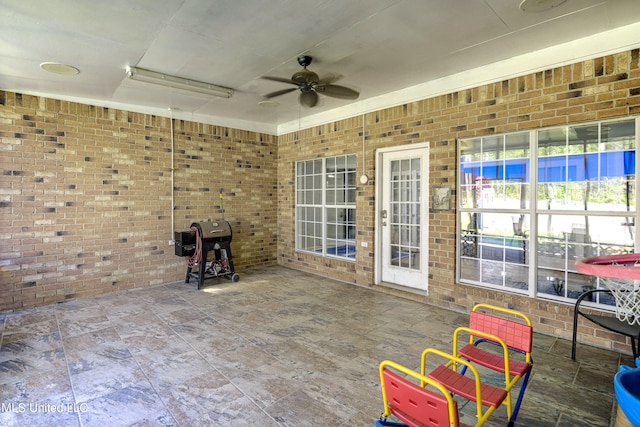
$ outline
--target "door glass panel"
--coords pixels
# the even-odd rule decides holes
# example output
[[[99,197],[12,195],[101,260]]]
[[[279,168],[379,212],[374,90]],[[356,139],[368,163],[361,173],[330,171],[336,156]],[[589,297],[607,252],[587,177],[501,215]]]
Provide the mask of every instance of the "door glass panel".
[[[391,235],[390,239],[391,265],[416,270],[420,270],[420,166],[420,158],[396,160],[391,161],[391,193],[390,208],[391,212],[389,225]]]

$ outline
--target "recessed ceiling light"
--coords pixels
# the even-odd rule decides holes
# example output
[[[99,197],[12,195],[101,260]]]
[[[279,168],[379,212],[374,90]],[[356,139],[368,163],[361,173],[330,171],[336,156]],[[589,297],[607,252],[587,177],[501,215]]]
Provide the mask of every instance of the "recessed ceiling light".
[[[53,62],[45,62],[40,64],[40,67],[44,70],[55,74],[64,75],[75,75],[79,74],[79,69],[75,67],[69,65]]]
[[[519,7],[522,11],[527,12],[539,12],[551,9],[565,2],[567,0],[522,0]]]

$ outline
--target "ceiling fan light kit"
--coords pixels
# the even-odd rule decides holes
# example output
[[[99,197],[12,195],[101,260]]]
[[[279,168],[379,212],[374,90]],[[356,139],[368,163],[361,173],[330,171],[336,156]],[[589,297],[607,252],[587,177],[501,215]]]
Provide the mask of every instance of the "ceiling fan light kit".
[[[213,96],[227,98],[231,98],[235,90],[228,88],[204,82],[182,78],[135,67],[129,67],[127,70],[127,75],[130,79],[158,85]]]
[[[263,79],[275,81],[294,85],[297,87],[276,91],[265,95],[266,100],[298,90],[300,91],[299,101],[301,105],[305,106],[310,108],[316,106],[319,100],[318,94],[322,94],[328,96],[341,99],[357,99],[360,94],[356,91],[347,87],[332,84],[330,79],[324,80],[319,78],[318,74],[306,68],[312,63],[312,57],[303,54],[296,59],[303,69],[293,74],[290,79],[277,77],[263,76]]]

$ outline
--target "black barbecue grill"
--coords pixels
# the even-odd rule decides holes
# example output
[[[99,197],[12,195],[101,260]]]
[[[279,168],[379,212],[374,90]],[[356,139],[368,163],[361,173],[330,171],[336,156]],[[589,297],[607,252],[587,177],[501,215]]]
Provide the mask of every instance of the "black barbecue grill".
[[[187,270],[185,283],[189,283],[190,278],[196,278],[198,282],[198,290],[202,287],[206,279],[224,277],[236,282],[239,280],[239,276],[234,270],[233,259],[230,245],[232,238],[232,232],[230,224],[224,220],[197,222],[191,224],[190,230],[175,231],[175,255],[187,257]]]

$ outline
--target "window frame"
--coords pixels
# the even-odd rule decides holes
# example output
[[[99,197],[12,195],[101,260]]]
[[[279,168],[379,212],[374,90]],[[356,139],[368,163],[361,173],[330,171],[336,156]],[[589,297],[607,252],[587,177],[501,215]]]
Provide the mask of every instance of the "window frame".
[[[541,271],[550,267],[545,264],[544,245],[541,238],[549,229],[544,221],[554,216],[554,221],[568,221],[576,217],[584,218],[585,223],[616,219],[625,227],[625,222],[639,224],[640,214],[640,166],[637,161],[640,148],[640,118],[632,116],[614,119],[512,132],[503,134],[459,139],[457,143],[458,177],[457,181],[456,252],[456,282],[469,285],[526,295],[533,298],[548,299],[573,304],[588,287],[579,287],[581,280],[596,289],[605,287],[598,278],[586,278],[575,271],[574,258],[581,259],[579,249],[584,251],[584,257],[604,254],[608,240],[580,240],[578,234],[569,238],[565,232],[564,247],[558,252],[565,264],[547,277],[540,276]],[[485,140],[497,140],[520,134],[528,134],[529,150],[526,162],[529,186],[527,196],[519,208],[514,208],[514,201],[506,208],[499,206],[478,207],[476,196],[471,190],[476,191],[478,187],[466,181],[477,179],[475,173],[479,170],[481,194],[484,181],[483,156],[495,163],[501,154],[484,153],[482,148],[472,150],[472,144],[484,144]],[[577,209],[574,198],[564,205],[547,209],[540,203],[547,201],[539,195],[539,186],[547,181],[540,174],[549,172],[540,160],[565,155],[565,162],[561,165],[564,175],[558,183],[559,188],[577,188],[594,186],[597,190],[607,185],[627,185],[626,210],[620,210],[618,205],[608,201],[598,206],[589,204],[589,190],[585,191],[584,209]],[[521,255],[527,259],[513,262],[514,250],[506,240],[490,241],[482,230],[482,217],[476,224],[478,213],[493,217],[494,222],[499,222],[500,215],[513,216],[513,235],[516,236],[516,216],[526,217],[529,226],[520,237],[524,250]],[[590,151],[585,147],[582,156],[584,160],[583,182],[570,175],[568,171],[576,172],[576,161],[571,159],[580,148],[567,136],[566,148],[559,143],[555,154],[540,145],[544,135],[561,132],[567,135],[579,129],[589,127],[598,128],[597,146]],[[526,281],[522,281],[521,286],[505,286],[504,277],[510,274],[509,268],[520,265],[527,267]],[[604,169],[606,155],[611,158],[611,165],[625,169],[622,176],[610,176],[598,175],[596,179],[589,177],[587,160],[600,175]],[[634,250],[640,247],[635,225],[629,241],[612,244],[613,250]],[[485,262],[490,266],[494,259],[496,271],[502,266],[503,285],[497,284],[500,280],[497,274],[489,275],[496,283],[489,282],[483,278],[482,272]],[[603,137],[605,127],[612,128],[622,123],[623,132],[618,135],[619,139],[609,136]],[[610,300],[588,302],[599,309],[612,310],[614,303]],[[503,252],[492,259],[482,257],[496,249]],[[479,167],[471,175],[467,172],[475,160]],[[627,153],[633,160],[635,166],[627,166]],[[632,186],[632,200],[629,199],[629,186]],[[476,160],[469,157],[469,153],[475,154]],[[469,194],[475,199],[469,204]],[[490,186],[497,188],[495,179]],[[478,269],[475,279],[473,267]],[[511,252],[511,262],[507,261]]]
[[[295,161],[295,251],[320,256],[355,262],[356,252],[356,154],[345,154],[320,158]]]

